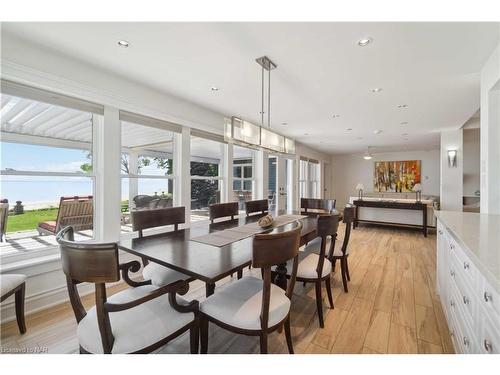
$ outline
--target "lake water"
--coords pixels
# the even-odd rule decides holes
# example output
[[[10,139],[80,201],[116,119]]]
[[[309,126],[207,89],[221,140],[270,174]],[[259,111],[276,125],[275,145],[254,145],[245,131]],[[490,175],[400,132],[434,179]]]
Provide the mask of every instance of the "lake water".
[[[14,206],[17,200],[21,200],[26,210],[32,209],[43,208],[53,206],[58,206],[60,197],[65,196],[79,196],[93,195],[93,183],[91,179],[82,177],[35,177],[1,176],[0,187],[0,195],[2,199],[8,199],[10,206]],[[153,195],[155,192],[159,194],[168,192],[168,181],[156,179],[138,179],[138,190],[139,194],[146,194]],[[122,179],[122,200],[128,199],[129,188],[128,190],[129,179]]]

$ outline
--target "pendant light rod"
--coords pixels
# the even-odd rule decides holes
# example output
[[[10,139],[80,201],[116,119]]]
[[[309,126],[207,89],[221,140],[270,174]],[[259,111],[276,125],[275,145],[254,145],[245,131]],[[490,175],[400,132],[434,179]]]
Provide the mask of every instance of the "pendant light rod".
[[[261,96],[262,94],[261,103],[261,121],[262,127],[265,123],[264,118],[265,113],[267,112],[267,125],[269,129],[271,127],[270,116],[271,94],[271,70],[277,68],[277,65],[273,62],[266,56],[263,56],[256,59],[256,62],[262,67],[261,76]],[[268,70],[267,105],[267,111],[264,111],[265,101],[265,74],[264,70]]]

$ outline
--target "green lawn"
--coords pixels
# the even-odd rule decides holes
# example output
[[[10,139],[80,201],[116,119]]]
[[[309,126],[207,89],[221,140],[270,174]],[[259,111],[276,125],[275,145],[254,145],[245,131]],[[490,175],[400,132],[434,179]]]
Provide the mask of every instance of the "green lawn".
[[[52,208],[50,209],[44,209],[28,211],[25,211],[25,213],[20,215],[14,215],[10,214],[8,218],[7,225],[7,233],[12,232],[27,230],[32,230],[37,228],[39,222],[48,221],[52,220],[55,221],[57,217],[58,208]]]

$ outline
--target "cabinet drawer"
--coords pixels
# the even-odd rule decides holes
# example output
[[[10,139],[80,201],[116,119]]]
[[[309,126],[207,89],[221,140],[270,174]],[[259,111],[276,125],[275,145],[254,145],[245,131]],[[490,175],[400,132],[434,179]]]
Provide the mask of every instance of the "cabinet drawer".
[[[472,263],[457,244],[454,239],[450,235],[449,237],[451,258],[450,261],[456,263],[456,272],[460,273],[463,277],[467,284],[472,286],[472,288],[475,288],[476,284],[477,271],[475,267]]]
[[[487,314],[483,314],[483,321],[482,328],[478,343],[479,347],[479,352],[487,354],[500,354],[500,339],[499,324],[498,320],[494,323]]]
[[[478,303],[477,292],[467,284],[460,272],[455,272],[454,282],[452,287],[456,289],[456,297],[458,305],[460,305],[471,325],[475,329],[479,328],[477,324],[474,324],[477,320]]]
[[[479,296],[480,303],[485,309],[492,318],[498,322],[500,322],[500,296],[490,284],[483,278],[481,285],[479,289]]]

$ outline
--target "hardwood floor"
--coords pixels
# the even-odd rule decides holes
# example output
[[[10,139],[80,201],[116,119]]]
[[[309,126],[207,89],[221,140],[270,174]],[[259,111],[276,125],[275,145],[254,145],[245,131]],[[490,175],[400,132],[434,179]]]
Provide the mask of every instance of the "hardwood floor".
[[[438,297],[435,293],[436,247],[436,235],[431,233],[426,239],[417,231],[370,226],[364,225],[352,232],[349,259],[351,278],[348,294],[344,293],[340,273],[335,273],[333,278],[334,310],[327,308],[328,304],[324,303],[325,328],[320,330],[317,319],[314,286],[297,283],[292,304],[292,334],[296,353],[314,353],[318,354],[339,353],[454,353],[448,330]],[[77,353],[76,323],[69,302],[26,316],[27,333],[21,336],[18,332],[16,322],[10,322],[1,326],[1,352],[37,347],[52,353]],[[259,338],[236,335],[210,325],[209,353],[259,353]],[[161,353],[189,353],[188,335],[184,335],[157,352]],[[269,353],[288,353],[283,332],[269,335]],[[187,298],[204,299],[205,285],[197,281],[192,283]],[[87,308],[93,305],[93,295],[84,297],[84,303]],[[123,284],[110,288],[110,294],[124,288]],[[251,269],[250,273],[260,276],[260,270]],[[227,277],[221,284],[236,280]],[[324,289],[323,296],[326,300],[326,293]],[[341,225],[339,233],[344,232]]]

